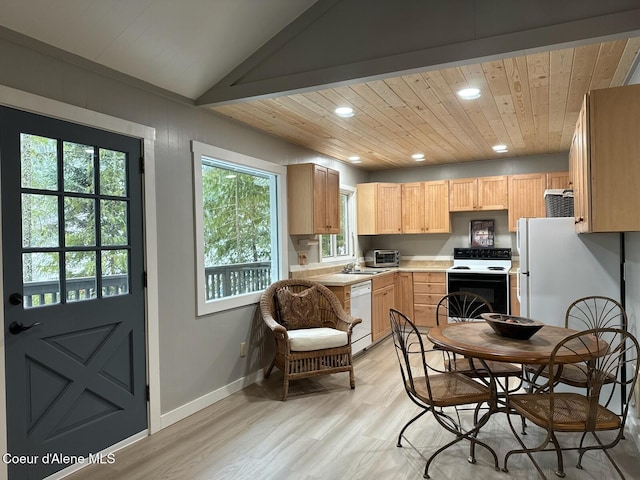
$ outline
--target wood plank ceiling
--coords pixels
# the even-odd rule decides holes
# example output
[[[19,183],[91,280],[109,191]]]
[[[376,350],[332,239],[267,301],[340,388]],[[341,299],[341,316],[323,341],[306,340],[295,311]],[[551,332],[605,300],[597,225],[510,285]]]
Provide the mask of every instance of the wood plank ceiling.
[[[503,156],[516,157],[568,152],[573,132],[584,94],[590,90],[624,85],[640,49],[640,37],[626,39],[561,49],[360,83],[303,93],[212,107],[215,111],[287,140],[348,163],[349,157],[358,156],[361,160],[357,167],[372,170],[417,166],[411,154],[424,153],[423,165],[494,159]],[[474,100],[461,100],[455,92],[464,87],[478,87],[482,95]],[[341,119],[332,112],[339,106],[352,106],[355,116]],[[491,146],[505,144],[509,152],[496,154]]]

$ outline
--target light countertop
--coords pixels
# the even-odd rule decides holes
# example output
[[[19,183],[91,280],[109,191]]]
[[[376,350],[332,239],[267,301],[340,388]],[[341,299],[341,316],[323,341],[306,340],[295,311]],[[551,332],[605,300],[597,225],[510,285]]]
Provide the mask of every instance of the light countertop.
[[[400,267],[380,269],[385,271],[381,273],[368,275],[364,274],[347,274],[340,272],[326,273],[319,275],[305,277],[309,280],[315,281],[326,286],[347,286],[366,281],[398,272],[437,272],[444,273],[452,265],[452,261],[426,261],[413,260],[409,261],[402,261]],[[517,265],[515,262],[509,272],[511,274],[516,274]]]

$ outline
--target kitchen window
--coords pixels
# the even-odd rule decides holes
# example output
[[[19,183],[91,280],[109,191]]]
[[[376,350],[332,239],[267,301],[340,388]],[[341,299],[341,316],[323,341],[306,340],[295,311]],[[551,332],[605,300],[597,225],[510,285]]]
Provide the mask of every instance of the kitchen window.
[[[348,187],[341,187],[340,196],[340,233],[336,234],[320,236],[320,255],[323,262],[337,261],[354,258],[355,220],[355,201],[354,190]]]
[[[193,141],[192,146],[194,169],[194,192],[196,232],[197,294],[197,315],[203,315],[258,302],[260,294],[268,285],[282,277],[282,272],[286,271],[285,261],[282,205],[281,199],[287,197],[284,191],[286,169],[282,166],[216,147]]]

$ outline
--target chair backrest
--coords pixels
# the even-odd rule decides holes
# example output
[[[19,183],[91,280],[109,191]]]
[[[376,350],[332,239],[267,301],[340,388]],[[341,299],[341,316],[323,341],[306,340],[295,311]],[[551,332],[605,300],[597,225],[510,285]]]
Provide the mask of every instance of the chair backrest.
[[[328,327],[335,328],[336,324],[336,311],[346,315],[339,300],[333,292],[325,286],[319,283],[313,281],[302,279],[286,279],[275,282],[268,287],[261,295],[260,307],[263,319],[271,318],[280,323],[277,299],[277,292],[281,289],[285,289],[296,294],[315,286],[318,293],[318,300],[321,320],[323,326]]]
[[[565,327],[577,330],[585,330],[599,328],[619,328],[627,331],[627,316],[621,304],[615,300],[611,298],[603,296],[587,296],[574,301],[567,309],[565,317]]]
[[[389,312],[391,329],[404,387],[411,398],[416,395],[416,381],[427,382],[427,390],[430,397],[430,387],[428,381],[428,375],[426,364],[425,350],[422,338],[417,328],[409,318],[401,312],[392,308]]]
[[[586,414],[585,431],[593,431],[599,405],[605,406],[619,415],[622,421],[622,429],[624,429],[624,424],[637,378],[634,371],[640,352],[640,347],[636,338],[627,331],[619,328],[596,328],[582,331],[570,336],[559,342],[552,352],[549,367],[549,373],[550,379],[554,377],[562,365],[556,362],[556,356],[560,351],[564,356],[568,351],[575,354],[575,363],[570,364],[572,368],[579,368],[583,373],[586,380],[586,390],[584,394],[589,398],[589,408]],[[554,388],[554,382],[551,382],[550,391],[551,423],[556,418],[554,409],[571,410],[570,406],[559,404],[555,401]],[[620,405],[611,405],[614,389],[622,392],[626,392]]]
[[[479,319],[482,313],[492,313],[493,309],[490,303],[483,297],[474,293],[468,292],[461,291],[450,293],[441,298],[436,308],[436,325],[457,322],[465,322],[470,320]]]

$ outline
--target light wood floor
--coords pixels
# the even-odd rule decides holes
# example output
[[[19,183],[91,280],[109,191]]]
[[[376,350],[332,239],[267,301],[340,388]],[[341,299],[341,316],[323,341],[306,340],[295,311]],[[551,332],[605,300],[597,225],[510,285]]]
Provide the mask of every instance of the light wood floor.
[[[111,465],[92,465],[68,477],[72,480],[157,480],[289,479],[302,480],[362,479],[376,480],[421,479],[425,462],[411,447],[396,448],[397,436],[402,426],[418,411],[404,392],[392,343],[389,338],[355,359],[356,390],[349,390],[347,373],[292,382],[288,402],[280,402],[282,374],[276,370],[269,379],[253,385],[115,454],[115,463]],[[467,463],[468,443],[462,442],[438,456],[429,470],[432,479],[539,479],[538,475],[526,455],[513,456],[509,461],[509,473],[494,471],[489,455],[478,447],[476,465]],[[602,453],[589,453],[583,462],[584,470],[575,469],[576,455],[570,452],[565,455],[566,479],[608,480],[618,477]],[[425,415],[408,430],[407,437],[426,454],[453,438],[438,426],[430,415]],[[504,453],[517,445],[503,414],[496,414],[481,432],[481,437],[496,449],[502,467]],[[629,480],[640,478],[640,455],[631,439],[621,442],[612,453]],[[550,480],[557,478],[553,473],[555,454],[544,453],[537,456]],[[532,425],[528,430],[530,439],[537,435]]]

